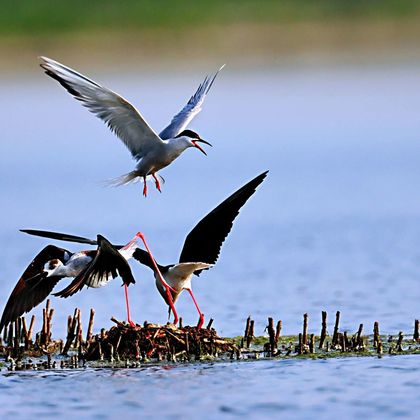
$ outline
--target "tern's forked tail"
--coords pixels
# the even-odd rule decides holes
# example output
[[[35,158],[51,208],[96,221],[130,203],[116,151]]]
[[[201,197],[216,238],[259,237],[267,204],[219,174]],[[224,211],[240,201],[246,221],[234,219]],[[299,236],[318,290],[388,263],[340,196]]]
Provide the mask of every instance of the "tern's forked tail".
[[[115,178],[105,181],[105,185],[108,186],[115,186],[113,187],[119,186],[126,185],[137,182],[141,179],[137,171],[132,171],[119,177]]]

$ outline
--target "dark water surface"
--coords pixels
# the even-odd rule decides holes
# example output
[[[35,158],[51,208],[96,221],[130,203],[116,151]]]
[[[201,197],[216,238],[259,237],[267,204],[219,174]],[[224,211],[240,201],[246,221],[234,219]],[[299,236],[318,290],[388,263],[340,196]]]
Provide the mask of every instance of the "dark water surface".
[[[243,211],[224,247],[217,266],[194,281],[196,295],[206,316],[215,318],[215,326],[222,335],[240,335],[249,313],[256,319],[256,334],[263,334],[267,316],[283,319],[284,335],[299,332],[303,311],[310,314],[310,332],[319,333],[321,310],[329,311],[331,326],[334,310],[342,311],[342,328],[353,333],[362,322],[369,332],[377,319],[383,333],[411,332],[414,319],[419,317],[420,281],[420,79],[416,65],[387,67],[296,69],[242,72],[228,66],[215,84],[202,112],[191,126],[214,145],[207,158],[191,149],[161,174],[167,179],[161,196],[150,187],[150,197],[142,199],[140,185],[112,189],[103,187],[101,182],[129,171],[134,165],[125,149],[106,128],[60,88],[40,74],[28,79],[1,80],[2,137],[0,144],[0,188],[2,203],[0,226],[0,302],[2,306],[22,271],[46,241],[19,234],[18,228],[52,229],[92,237],[100,232],[116,243],[127,242],[139,229],[144,232],[159,263],[175,263],[186,235],[199,219],[233,191],[266,168],[271,170],[269,177]],[[139,414],[179,418],[203,413],[211,417],[282,415],[301,417],[412,416],[418,408],[418,360],[415,356],[317,361],[269,361],[152,367],[135,370],[79,370],[64,372],[1,373],[0,409],[9,417],[42,416],[135,417]],[[153,127],[162,128],[200,83],[201,71],[172,77],[139,73],[121,76],[102,74],[95,78],[133,101]],[[67,315],[78,305],[85,319],[90,307],[96,307],[96,330],[109,324],[111,315],[124,320],[123,292],[118,279],[106,288],[86,291],[66,300],[52,299],[55,312],[54,336],[64,336]],[[155,289],[150,271],[132,264],[137,283],[130,291],[134,318],[140,321],[166,322],[166,309]],[[197,315],[187,295],[181,297],[177,307],[186,323],[196,323]],[[70,243],[69,250],[79,249]]]

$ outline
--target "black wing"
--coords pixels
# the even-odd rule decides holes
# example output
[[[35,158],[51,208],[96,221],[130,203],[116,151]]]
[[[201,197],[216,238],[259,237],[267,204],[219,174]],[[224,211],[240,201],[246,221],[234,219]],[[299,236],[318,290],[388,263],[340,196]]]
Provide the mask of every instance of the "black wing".
[[[66,288],[53,295],[66,298],[81,290],[84,286],[93,287],[100,287],[100,285],[108,281],[109,277],[115,278],[119,275],[127,286],[135,281],[130,268],[126,260],[119,252],[107,239],[100,235],[97,236],[98,247],[95,258],[92,261]]]
[[[93,245],[97,245],[97,241],[82,237],[63,233],[47,231],[40,230],[26,229],[21,229],[20,231],[31,235],[49,238],[59,240],[71,242],[83,243]]]
[[[180,257],[179,262],[201,262],[213,264],[217,261],[222,244],[232,228],[234,219],[237,217],[241,208],[253,194],[258,186],[262,183],[268,172],[266,171],[249,182],[226,199],[199,222],[188,235],[185,241]],[[203,270],[198,270],[194,273],[198,275]]]
[[[48,245],[38,254],[26,269],[15,286],[7,302],[0,321],[0,331],[11,322],[13,322],[25,313],[28,312],[43,301],[49,295],[56,284],[63,277],[57,276],[47,277],[47,273],[43,271],[45,265],[49,260],[57,259],[64,263],[67,257],[71,255],[69,251],[52,245]]]
[[[80,243],[94,245],[98,245],[98,241],[79,236],[63,233],[48,231],[41,230],[25,229],[21,229],[20,231],[31,235],[49,238],[63,241]],[[120,249],[124,247],[124,245],[113,245],[116,249]]]

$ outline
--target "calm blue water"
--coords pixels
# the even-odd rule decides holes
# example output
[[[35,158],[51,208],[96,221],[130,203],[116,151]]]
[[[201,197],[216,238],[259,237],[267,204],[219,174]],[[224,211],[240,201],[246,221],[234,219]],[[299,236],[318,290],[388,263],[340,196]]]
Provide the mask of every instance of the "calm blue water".
[[[202,112],[191,126],[214,145],[207,158],[191,149],[161,174],[167,179],[161,195],[151,188],[149,198],[143,199],[140,186],[104,188],[102,182],[127,172],[134,166],[129,154],[107,129],[58,86],[39,72],[27,77],[0,79],[3,124],[0,145],[0,190],[2,198],[0,280],[0,302],[2,306],[23,269],[46,242],[20,234],[18,228],[52,229],[92,237],[100,232],[118,244],[128,241],[138,229],[144,232],[158,261],[164,264],[176,261],[187,232],[212,208],[255,175],[270,168],[270,175],[240,214],[216,267],[195,280],[194,290],[205,315],[215,318],[215,326],[222,335],[240,335],[249,313],[256,319],[256,334],[262,334],[268,316],[283,320],[283,334],[299,332],[304,311],[310,314],[310,332],[319,333],[320,311],[328,310],[331,324],[335,310],[342,311],[342,328],[352,332],[363,322],[369,332],[377,319],[382,333],[410,332],[418,313],[420,268],[420,117],[420,82],[417,65],[379,67],[255,70],[247,72],[228,65],[214,86]],[[15,373],[1,376],[0,404],[7,414],[68,415],[76,411],[85,416],[133,417],[141,414],[180,417],[206,412],[210,417],[245,415],[253,417],[272,414],[326,417],[382,416],[410,416],[418,407],[417,357],[400,357],[396,358],[317,361],[279,361],[150,368],[136,370]],[[96,73],[96,79],[133,101],[153,127],[162,128],[185,102],[203,76],[200,69],[184,75],[150,74],[140,71],[124,75]],[[86,317],[90,307],[96,307],[96,327],[108,326],[111,315],[124,319],[123,291],[118,279],[107,288],[83,292],[67,300],[52,299],[56,310],[54,336],[64,335],[66,317],[78,306]],[[166,307],[154,288],[150,271],[132,264],[137,283],[130,291],[134,318],[139,321],[166,322]],[[198,317],[187,295],[181,297],[177,307],[185,323],[195,323]]]
[[[69,371],[12,373],[0,376],[0,384],[3,416],[7,418],[43,418],[48,417],[73,418],[77,417],[116,418],[150,418],[163,417],[176,419],[196,417],[201,414],[207,418],[234,418],[243,417],[257,419],[272,416],[285,416],[289,418],[323,418],[327,419],[344,418],[418,418],[420,378],[414,366],[418,366],[418,356],[400,356],[402,357],[336,359],[312,361],[294,360],[222,363],[151,367],[140,369]]]

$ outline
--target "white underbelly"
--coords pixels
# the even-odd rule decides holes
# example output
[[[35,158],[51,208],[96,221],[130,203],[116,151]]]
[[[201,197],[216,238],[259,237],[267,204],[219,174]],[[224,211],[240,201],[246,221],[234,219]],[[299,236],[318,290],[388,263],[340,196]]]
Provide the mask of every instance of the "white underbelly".
[[[186,276],[188,277],[183,277],[176,275],[175,275],[169,271],[163,275],[164,280],[168,283],[170,287],[179,292],[180,292],[184,289],[192,288],[191,287],[191,281],[192,275]],[[160,280],[156,274],[155,273],[155,277],[158,283]]]

